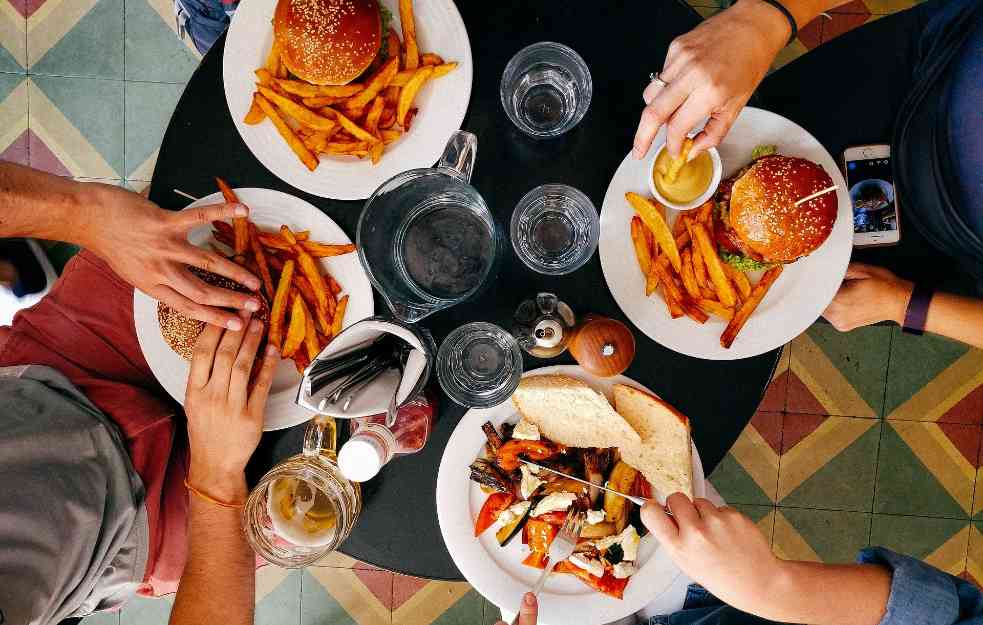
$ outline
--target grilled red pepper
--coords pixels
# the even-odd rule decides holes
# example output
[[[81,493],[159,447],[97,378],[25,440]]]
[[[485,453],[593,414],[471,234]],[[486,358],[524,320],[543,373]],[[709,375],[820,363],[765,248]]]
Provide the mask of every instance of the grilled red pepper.
[[[512,504],[515,499],[514,495],[506,493],[492,493],[488,498],[482,507],[475,522],[474,535],[477,537],[494,524],[500,514]]]

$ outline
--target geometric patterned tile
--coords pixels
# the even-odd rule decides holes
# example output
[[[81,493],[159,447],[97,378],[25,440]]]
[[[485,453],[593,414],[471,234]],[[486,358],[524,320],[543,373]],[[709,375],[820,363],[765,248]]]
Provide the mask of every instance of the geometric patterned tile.
[[[966,521],[950,519],[874,514],[872,519],[870,542],[871,546],[882,546],[903,554],[914,557],[953,575],[959,575],[965,571],[971,524]]]
[[[878,445],[881,423],[871,419],[801,414],[786,414],[784,420],[778,488],[778,503],[782,506],[869,512],[872,505]]]
[[[917,5],[925,0],[864,0],[864,3],[870,12],[878,15],[889,14],[908,9]]]
[[[788,384],[791,350],[790,345],[786,344],[783,348],[777,366],[770,383],[766,389],[762,400],[758,407],[758,411],[763,411],[780,412],[786,410],[786,400]]]
[[[98,612],[82,619],[82,624],[87,625],[119,625],[120,621],[120,614],[118,610],[113,612]]]
[[[200,58],[189,37],[182,41],[174,30],[174,0],[127,0],[125,8],[126,29],[125,38],[125,80],[185,83],[197,67]]]
[[[774,503],[779,474],[778,452],[781,446],[782,416],[781,412],[768,412],[758,411],[752,418],[728,453],[710,477],[710,481],[728,504],[734,503],[768,505]]]
[[[27,81],[22,75],[12,74],[0,74],[0,159],[27,165],[29,160],[28,151],[28,92]]]
[[[728,501],[728,505],[747,516],[756,523],[757,527],[771,544],[775,527],[776,511],[777,509],[773,506],[769,506],[745,504],[736,503],[732,504]]]
[[[38,154],[31,145],[31,165],[57,174],[96,178],[121,178],[123,162],[123,82],[96,79],[38,76],[29,80],[29,126],[33,138],[40,144]]]
[[[167,125],[185,85],[145,82],[126,82],[125,86],[124,149],[124,171],[128,180],[151,180],[157,155]]]
[[[848,563],[854,561],[859,550],[867,546],[870,529],[871,517],[870,513],[792,508],[778,508],[775,523],[773,550],[778,556],[787,559],[832,563]]]
[[[971,513],[976,471],[979,459],[980,426],[959,424],[901,421],[890,421],[885,424],[881,442],[874,512],[957,518],[967,518]]]
[[[870,15],[869,13],[837,12],[830,14],[830,18],[823,21],[823,43],[826,43],[837,37],[863,25],[868,22],[877,19],[877,16]],[[859,0],[855,0],[849,4],[864,4]]]
[[[311,567],[304,570],[301,582],[301,625],[389,625],[392,621],[393,581],[395,576],[388,571],[345,569],[326,567]]]
[[[28,45],[29,70],[33,74],[92,77],[115,79],[123,79],[123,0],[49,0],[28,19],[29,34]]]
[[[300,570],[290,570],[268,565],[256,570],[256,600],[254,622],[272,625],[296,625],[300,622],[301,596],[301,583],[302,574]]]
[[[482,621],[484,610],[484,600],[469,584],[462,582],[431,581],[407,576],[396,575],[393,587],[393,622],[402,625],[471,625]]]
[[[496,625],[502,618],[501,610],[492,603],[486,599],[482,598],[483,602],[483,617],[479,625]]]
[[[983,530],[983,526],[978,522],[974,522],[970,527],[970,534],[966,569],[969,579],[978,586],[983,579]]]
[[[983,420],[983,350],[973,349],[961,343],[933,335],[915,336],[894,330],[890,361],[885,410],[888,419],[901,419],[980,424]]]
[[[174,594],[158,598],[151,598],[140,596],[133,597],[120,609],[120,625],[167,625],[174,600]]]
[[[841,333],[828,324],[817,323],[791,342],[790,374],[787,395],[787,409],[792,412],[861,417],[880,417],[882,412],[891,339],[891,328],[874,326],[859,328],[847,333]]]
[[[27,24],[25,16],[26,10],[22,0],[0,0],[0,71],[5,72],[24,73],[27,64],[26,41]]]
[[[374,570],[384,570],[350,557],[338,551],[332,551],[315,562],[312,566],[323,567]]]

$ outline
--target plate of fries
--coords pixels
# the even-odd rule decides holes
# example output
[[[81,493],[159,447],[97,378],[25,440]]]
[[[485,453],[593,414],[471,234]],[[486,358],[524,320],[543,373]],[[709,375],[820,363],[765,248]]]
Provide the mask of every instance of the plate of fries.
[[[230,25],[224,51],[223,74],[227,103],[236,126],[251,152],[275,175],[297,188],[322,197],[347,200],[366,199],[387,179],[408,169],[429,167],[439,158],[452,131],[459,129],[468,105],[472,83],[472,56],[466,28],[452,0],[378,0],[391,13],[390,28],[382,32],[380,55],[366,73],[347,86],[322,86],[310,84],[291,75],[275,53],[271,22],[278,0],[252,0],[241,4]]]
[[[226,184],[223,191],[202,198],[186,207],[190,208],[229,201],[239,201],[250,208],[250,217],[200,226],[189,233],[189,241],[200,247],[209,247],[240,262],[261,280],[260,293],[270,314],[264,341],[275,341],[280,348],[283,359],[276,371],[266,410],[264,431],[287,428],[310,419],[311,414],[295,404],[296,391],[304,369],[323,347],[344,328],[375,313],[371,286],[350,239],[336,223],[306,201],[278,191],[255,188],[229,189]],[[155,377],[175,400],[183,404],[190,364],[164,341],[158,317],[158,301],[135,289],[134,294],[134,320],[141,349]]]
[[[626,156],[609,185],[602,205],[599,250],[603,272],[610,291],[627,317],[651,339],[677,352],[704,359],[725,360],[755,356],[780,347],[806,330],[822,313],[834,297],[844,277],[852,249],[852,209],[849,195],[838,192],[837,217],[829,238],[811,254],[792,263],[774,266],[766,270],[742,272],[723,260],[714,238],[713,201],[690,211],[678,212],[660,205],[648,192],[649,162]],[[780,154],[805,158],[822,166],[840,190],[847,187],[833,157],[811,134],[790,120],[759,108],[745,107],[719,149],[725,180],[750,162],[753,149],[763,144],[776,145]],[[658,146],[666,140],[663,127],[653,145]]]

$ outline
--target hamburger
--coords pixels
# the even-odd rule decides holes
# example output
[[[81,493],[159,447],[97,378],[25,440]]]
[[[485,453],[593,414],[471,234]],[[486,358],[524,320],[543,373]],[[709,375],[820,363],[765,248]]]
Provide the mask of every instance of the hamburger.
[[[388,27],[390,15],[376,0],[278,0],[273,20],[274,43],[278,47],[281,61],[293,75],[312,84],[325,85],[344,85],[359,77],[379,55],[383,42],[382,34]]]
[[[158,302],[158,321],[162,337],[170,348],[186,360],[191,360],[194,346],[198,337],[205,327],[205,323],[188,317],[170,307],[162,302]],[[253,314],[254,318],[260,319],[265,324],[269,322],[269,307],[262,294],[252,292],[242,285],[228,278],[194,267],[187,268],[207,284],[254,295],[260,304],[260,310]]]
[[[829,192],[797,205],[795,201],[834,185],[832,179],[820,165],[806,159],[779,155],[773,146],[759,146],[752,155],[752,162],[732,177],[722,182],[715,196],[715,237],[723,260],[743,271],[763,269],[778,264],[790,263],[813,252],[823,244],[831,232],[838,212],[838,200],[835,192]]]

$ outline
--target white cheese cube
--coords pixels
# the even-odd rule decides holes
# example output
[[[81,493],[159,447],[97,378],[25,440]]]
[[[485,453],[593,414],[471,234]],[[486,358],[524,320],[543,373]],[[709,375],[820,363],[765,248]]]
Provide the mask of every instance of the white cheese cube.
[[[520,483],[520,492],[523,499],[527,499],[545,482],[534,475],[529,466],[522,464],[520,467],[522,477]]]
[[[570,563],[588,572],[592,575],[599,578],[604,576],[604,566],[599,560],[588,558],[582,554],[573,554],[569,559]]]
[[[523,440],[540,440],[540,432],[537,426],[523,418],[515,426],[512,433],[512,438]]]
[[[548,495],[538,502],[531,515],[533,517],[537,517],[550,512],[567,510],[576,499],[576,494],[565,492],[556,492]]]
[[[586,513],[586,522],[590,525],[595,525],[604,521],[605,517],[605,511],[588,510]]]

